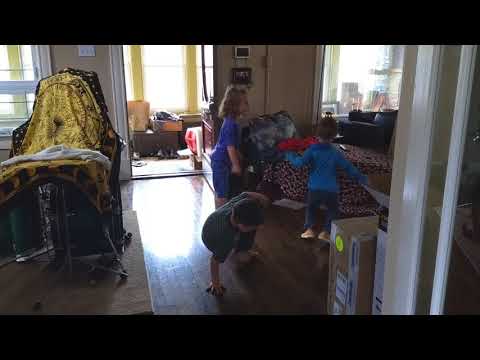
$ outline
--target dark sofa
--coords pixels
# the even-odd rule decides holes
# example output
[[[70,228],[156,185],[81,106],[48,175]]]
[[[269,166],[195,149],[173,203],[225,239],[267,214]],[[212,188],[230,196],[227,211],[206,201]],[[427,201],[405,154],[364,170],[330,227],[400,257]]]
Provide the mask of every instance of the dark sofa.
[[[371,148],[388,148],[392,138],[398,111],[394,110],[395,111],[373,112],[350,111],[348,119],[340,119],[338,122],[338,132],[343,137],[340,142],[347,144]]]

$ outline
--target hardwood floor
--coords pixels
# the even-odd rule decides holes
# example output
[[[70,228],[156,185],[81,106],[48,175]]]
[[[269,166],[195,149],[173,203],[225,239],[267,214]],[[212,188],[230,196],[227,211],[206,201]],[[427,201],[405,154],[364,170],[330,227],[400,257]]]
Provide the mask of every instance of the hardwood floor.
[[[137,211],[146,260],[155,314],[326,314],[328,271],[328,245],[321,246],[317,241],[309,242],[298,237],[302,229],[303,213],[272,206],[267,212],[266,225],[257,233],[256,244],[261,255],[260,261],[245,269],[240,269],[228,260],[221,268],[221,277],[227,291],[223,298],[215,298],[204,291],[210,282],[209,267],[210,254],[201,241],[201,229],[206,218],[214,209],[214,195],[202,176],[130,181],[122,185],[123,208]]]
[[[182,174],[195,172],[190,160],[188,159],[181,159],[159,160],[156,158],[147,157],[145,158],[141,158],[140,162],[147,164],[140,167],[132,166],[132,175],[136,177],[143,176],[154,176],[174,174]],[[198,174],[202,171],[197,170]]]

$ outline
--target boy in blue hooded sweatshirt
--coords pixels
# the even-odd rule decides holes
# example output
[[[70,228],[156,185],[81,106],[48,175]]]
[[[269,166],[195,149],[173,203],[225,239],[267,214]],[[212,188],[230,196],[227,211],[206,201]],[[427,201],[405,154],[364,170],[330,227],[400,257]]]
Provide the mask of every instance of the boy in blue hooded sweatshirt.
[[[349,176],[355,179],[362,184],[368,184],[368,178],[352,165],[332,143],[337,134],[337,124],[335,119],[331,116],[326,116],[321,119],[318,128],[318,133],[319,143],[311,145],[301,157],[292,152],[286,154],[287,158],[295,167],[310,166],[308,185],[308,193],[306,213],[305,230],[300,237],[305,238],[314,238],[316,235],[313,229],[315,222],[315,212],[318,207],[324,204],[327,208],[325,223],[321,232],[318,237],[320,240],[330,241],[331,222],[336,219],[338,214],[338,196],[339,188],[336,177],[336,169],[339,167],[345,170]]]

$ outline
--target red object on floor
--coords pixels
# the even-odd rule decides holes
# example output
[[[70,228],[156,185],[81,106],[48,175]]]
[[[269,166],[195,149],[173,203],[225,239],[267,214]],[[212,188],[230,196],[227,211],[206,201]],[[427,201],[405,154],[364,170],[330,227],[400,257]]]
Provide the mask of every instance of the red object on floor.
[[[316,138],[314,137],[310,137],[303,139],[299,139],[293,138],[287,139],[279,143],[277,147],[279,151],[296,151],[294,152],[302,151],[306,150],[309,146],[318,142]]]
[[[193,154],[197,155],[197,141],[195,132],[190,129],[187,129],[185,136],[185,141],[188,147],[191,151]]]

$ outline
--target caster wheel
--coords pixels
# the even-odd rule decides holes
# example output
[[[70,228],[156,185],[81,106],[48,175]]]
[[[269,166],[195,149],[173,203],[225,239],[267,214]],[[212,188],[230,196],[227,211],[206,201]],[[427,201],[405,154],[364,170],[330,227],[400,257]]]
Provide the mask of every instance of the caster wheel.
[[[111,259],[111,260],[108,267],[112,268],[118,265],[118,261],[119,263],[118,259],[115,258]]]
[[[38,311],[41,310],[42,307],[42,303],[39,301],[38,301],[34,303],[33,308],[34,311]]]
[[[125,246],[129,246],[131,244],[132,240],[132,238],[130,237],[126,237],[125,240]]]
[[[132,233],[127,233],[126,237],[128,238],[126,239],[132,239],[132,235],[133,237]]]

